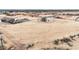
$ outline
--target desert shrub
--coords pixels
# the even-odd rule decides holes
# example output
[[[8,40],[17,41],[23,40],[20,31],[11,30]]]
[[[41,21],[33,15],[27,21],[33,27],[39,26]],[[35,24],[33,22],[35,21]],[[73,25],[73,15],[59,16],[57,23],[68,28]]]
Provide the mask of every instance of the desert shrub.
[[[61,38],[61,41],[67,43],[68,42],[72,42],[70,38],[65,38],[65,36],[62,40]]]
[[[43,50],[71,50],[69,48],[65,48],[59,47],[54,47],[52,48],[40,48]]]
[[[73,45],[69,43],[66,44],[71,47],[73,46]]]
[[[4,44],[2,36],[0,34],[0,50],[4,50]]]
[[[59,39],[55,40],[54,39],[54,44],[57,45],[59,44]]]
[[[28,44],[26,47],[26,49],[28,49],[34,46],[34,44]]]
[[[74,39],[75,35],[70,35],[69,37],[71,38],[69,39],[76,40]]]
[[[79,34],[76,35],[79,37]]]
[[[58,50],[69,50],[69,48],[58,47],[54,47],[53,49]]]
[[[41,48],[41,50],[52,50],[52,48]]]
[[[73,41],[69,38],[64,38],[60,40],[62,43],[66,43],[68,46],[72,47],[73,45],[69,43]]]

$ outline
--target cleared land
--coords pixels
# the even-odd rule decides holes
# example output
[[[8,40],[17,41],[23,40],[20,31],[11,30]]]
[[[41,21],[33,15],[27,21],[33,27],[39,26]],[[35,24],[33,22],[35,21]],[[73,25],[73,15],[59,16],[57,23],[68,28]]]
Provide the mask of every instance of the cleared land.
[[[79,49],[79,35],[78,37],[79,31],[79,22],[74,21],[72,16],[61,16],[62,18],[63,19],[55,18],[54,22],[48,23],[50,22],[46,23],[48,22],[43,22],[37,21],[39,17],[32,17],[28,16],[24,15],[26,16],[5,16],[8,17],[15,17],[22,18],[20,17],[31,19],[31,21],[23,22],[24,23],[12,24],[8,24],[1,22],[0,25],[0,30],[3,41],[4,42],[3,46],[4,48],[2,49],[12,49],[17,50],[15,49],[19,50],[17,49],[25,50],[23,49],[32,50],[40,49],[44,50],[42,49],[47,50],[56,50],[54,49],[59,50],[63,50],[63,49],[67,50],[74,49]],[[1,15],[0,17],[5,17]],[[73,36],[73,38],[70,37]]]

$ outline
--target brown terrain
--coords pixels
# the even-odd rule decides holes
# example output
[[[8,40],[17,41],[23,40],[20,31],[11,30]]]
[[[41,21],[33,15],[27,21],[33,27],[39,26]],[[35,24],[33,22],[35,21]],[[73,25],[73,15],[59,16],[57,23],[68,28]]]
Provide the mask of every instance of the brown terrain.
[[[3,50],[79,50],[79,20],[78,15],[75,15],[79,13],[79,12],[76,13],[75,11],[73,15],[73,12],[66,12],[60,13],[56,12],[56,14],[45,12],[47,13],[37,13],[39,12],[34,13],[28,12],[30,13],[15,12],[17,13],[10,13],[4,14],[0,14],[0,49]],[[3,20],[2,22],[3,17],[4,18],[6,19],[7,18],[19,19],[17,20],[22,21],[17,23],[16,21],[9,22],[9,19],[6,21]],[[70,13],[70,15],[67,14]],[[25,19],[24,21],[22,20]]]

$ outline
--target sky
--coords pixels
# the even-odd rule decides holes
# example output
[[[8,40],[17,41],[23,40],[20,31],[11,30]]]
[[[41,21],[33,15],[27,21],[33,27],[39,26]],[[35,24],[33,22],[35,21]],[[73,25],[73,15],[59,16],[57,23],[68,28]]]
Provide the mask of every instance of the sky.
[[[79,1],[77,0],[0,0],[0,9],[79,9]]]

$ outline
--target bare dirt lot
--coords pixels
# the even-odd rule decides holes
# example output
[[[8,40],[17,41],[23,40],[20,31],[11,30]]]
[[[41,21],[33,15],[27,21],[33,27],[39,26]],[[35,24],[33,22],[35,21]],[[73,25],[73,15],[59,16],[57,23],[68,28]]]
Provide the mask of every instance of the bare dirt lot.
[[[38,18],[40,17],[36,17],[26,16],[27,15],[21,16],[21,15],[19,16],[7,16],[5,17],[23,18],[21,17],[31,19],[31,21],[27,21],[22,23],[14,24],[10,24],[2,22],[0,24],[0,33],[2,41],[3,42],[0,46],[3,47],[0,49],[9,50],[75,50],[79,49],[79,23],[77,20],[77,22],[73,20],[70,20],[74,18],[71,16],[72,17],[65,16],[61,16],[62,18],[63,19],[55,18],[56,19],[52,22],[44,22],[38,21]],[[0,17],[4,17],[6,15],[1,15]]]

